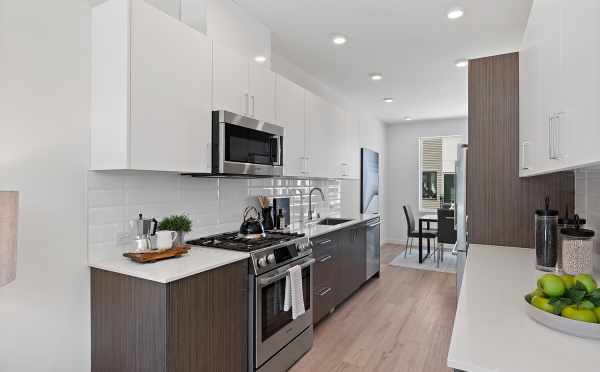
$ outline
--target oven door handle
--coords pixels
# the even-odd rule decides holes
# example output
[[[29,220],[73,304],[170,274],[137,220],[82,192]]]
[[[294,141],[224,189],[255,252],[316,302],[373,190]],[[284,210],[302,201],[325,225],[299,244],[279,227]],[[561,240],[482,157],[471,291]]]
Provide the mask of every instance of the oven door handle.
[[[268,285],[279,280],[284,277],[288,274],[287,270],[283,272],[276,275],[261,279],[258,282],[261,287],[267,286]],[[315,259],[311,259],[299,265],[301,269],[303,269],[313,265],[316,262]]]

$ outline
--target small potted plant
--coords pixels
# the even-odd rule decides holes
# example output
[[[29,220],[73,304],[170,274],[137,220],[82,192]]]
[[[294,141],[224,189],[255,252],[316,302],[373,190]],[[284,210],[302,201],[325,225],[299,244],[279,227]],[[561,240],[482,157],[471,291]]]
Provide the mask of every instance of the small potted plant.
[[[184,236],[187,233],[191,232],[192,223],[191,219],[186,215],[172,215],[165,218],[159,223],[159,230],[177,231],[177,237],[175,241],[175,246],[183,245],[185,241]]]

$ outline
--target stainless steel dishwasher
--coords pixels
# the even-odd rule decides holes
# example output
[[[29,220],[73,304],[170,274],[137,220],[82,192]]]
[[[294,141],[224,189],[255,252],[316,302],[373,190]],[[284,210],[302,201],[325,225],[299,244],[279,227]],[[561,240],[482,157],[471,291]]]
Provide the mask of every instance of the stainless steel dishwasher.
[[[380,229],[381,221],[379,217],[377,217],[368,221],[366,225],[367,229],[366,238],[366,280],[367,280],[376,275],[378,276],[380,271]]]

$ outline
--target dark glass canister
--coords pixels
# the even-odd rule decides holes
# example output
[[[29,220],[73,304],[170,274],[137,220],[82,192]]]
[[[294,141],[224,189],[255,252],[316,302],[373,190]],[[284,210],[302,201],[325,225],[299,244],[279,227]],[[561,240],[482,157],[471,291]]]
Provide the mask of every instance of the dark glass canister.
[[[547,200],[545,209],[536,210],[535,215],[535,238],[536,260],[536,269],[544,271],[555,271],[558,258],[558,241],[559,237],[558,230],[558,211],[549,209],[549,204]]]

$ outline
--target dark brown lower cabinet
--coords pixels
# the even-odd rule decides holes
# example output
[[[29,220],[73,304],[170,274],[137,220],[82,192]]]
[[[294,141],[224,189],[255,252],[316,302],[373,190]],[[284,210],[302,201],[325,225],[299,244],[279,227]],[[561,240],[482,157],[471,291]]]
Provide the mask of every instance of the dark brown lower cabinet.
[[[366,227],[363,223],[321,236],[312,240],[313,246],[313,253],[315,258],[314,293],[315,309],[313,315],[313,323],[317,323],[330,313],[329,312],[344,301],[356,291],[366,280]]]
[[[316,324],[328,314],[336,305],[337,295],[336,282],[337,268],[339,264],[340,257],[338,255],[339,234],[336,232],[327,234],[311,240],[313,244],[313,254],[315,259],[314,274],[314,293],[313,295],[315,304],[313,314],[313,323]]]
[[[248,265],[245,260],[210,271],[165,284],[145,280],[98,269],[91,269],[92,371],[97,372],[171,372],[204,371],[226,372],[247,371],[248,355],[247,351],[248,331]]]

